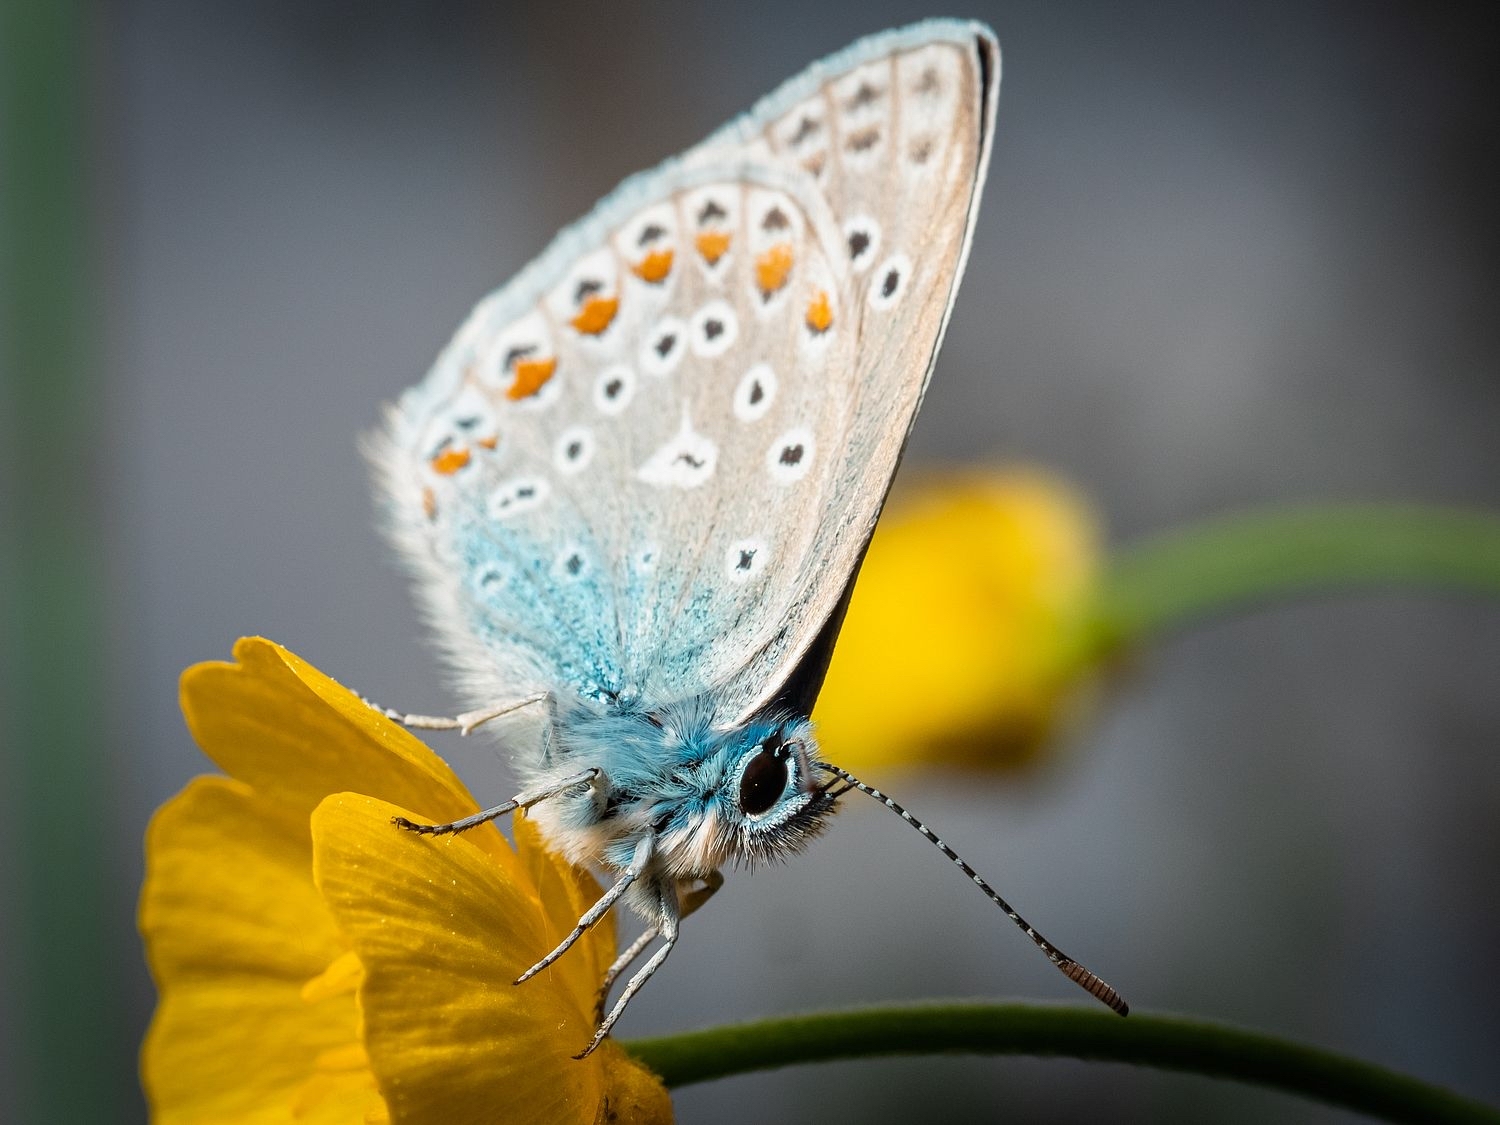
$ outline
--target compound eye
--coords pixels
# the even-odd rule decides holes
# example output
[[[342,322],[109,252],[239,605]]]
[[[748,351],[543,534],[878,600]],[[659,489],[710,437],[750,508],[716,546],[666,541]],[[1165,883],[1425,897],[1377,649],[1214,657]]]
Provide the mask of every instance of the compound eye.
[[[774,747],[769,745],[754,756],[745,768],[740,782],[739,803],[743,812],[750,815],[757,816],[769,811],[777,802],[786,788],[788,776],[788,767],[785,751],[779,743]]]

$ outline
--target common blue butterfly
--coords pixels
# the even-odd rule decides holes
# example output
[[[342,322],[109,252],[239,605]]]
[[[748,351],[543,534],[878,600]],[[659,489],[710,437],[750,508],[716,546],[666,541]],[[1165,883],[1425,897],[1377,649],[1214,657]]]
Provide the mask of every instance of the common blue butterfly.
[[[901,813],[966,871],[1071,977],[1124,1014],[1115,992],[1038,936],[962,860],[895,803],[818,757],[809,716],[862,558],[933,367],[966,258],[991,146],[999,76],[998,42],[983,25],[935,20],[870,37],[812,66],[695,148],[627,181],[470,315],[422,383],[403,396],[370,448],[391,538],[414,575],[419,599],[474,711],[453,721],[393,715],[416,726],[464,726],[539,711],[541,735],[513,748],[525,789],[510,802],[453,825],[401,825],[428,833],[456,831],[523,807],[554,845],[575,862],[604,868],[615,882],[569,937],[520,979],[541,971],[621,899],[647,918],[647,932],[611,968],[604,990],[659,936],[662,945],[632,978],[583,1053],[594,1048],[675,944],[681,918],[718,889],[722,865],[789,855],[815,836],[841,795],[858,787]]]

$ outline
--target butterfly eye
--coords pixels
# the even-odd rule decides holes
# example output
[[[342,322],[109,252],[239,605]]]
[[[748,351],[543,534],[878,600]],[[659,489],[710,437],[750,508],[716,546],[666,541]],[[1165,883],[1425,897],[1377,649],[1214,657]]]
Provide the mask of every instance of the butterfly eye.
[[[758,816],[770,810],[777,802],[786,787],[788,772],[786,752],[779,739],[769,740],[765,746],[747,765],[740,781],[739,804],[743,812],[749,815]]]

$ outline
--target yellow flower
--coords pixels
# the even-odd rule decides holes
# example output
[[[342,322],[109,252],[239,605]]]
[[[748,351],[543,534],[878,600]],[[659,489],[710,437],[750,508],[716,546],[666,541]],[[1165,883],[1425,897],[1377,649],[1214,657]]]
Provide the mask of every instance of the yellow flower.
[[[1071,489],[1035,469],[980,470],[929,477],[897,488],[873,538],[815,714],[824,756],[854,771],[911,763],[1003,767],[1028,761],[1052,740],[1078,708],[1094,650],[1088,644],[1088,612],[1099,575],[1099,537],[1091,511]]]
[[[143,1081],[156,1123],[385,1122],[452,1125],[501,1122],[670,1122],[670,1100],[658,1080],[609,1040],[582,1062],[571,1057],[590,1041],[596,990],[615,951],[615,928],[607,918],[546,972],[518,987],[510,982],[563,936],[601,891],[593,879],[546,852],[525,819],[516,819],[514,850],[491,824],[456,837],[422,838],[393,828],[392,815],[444,822],[478,810],[456,775],[421,742],[289,652],[263,639],[245,639],[235,647],[236,664],[201,664],[182,677],[182,708],[198,745],[230,776],[199,777],[158,812],[148,832],[140,924],[161,998],[142,1051]]]

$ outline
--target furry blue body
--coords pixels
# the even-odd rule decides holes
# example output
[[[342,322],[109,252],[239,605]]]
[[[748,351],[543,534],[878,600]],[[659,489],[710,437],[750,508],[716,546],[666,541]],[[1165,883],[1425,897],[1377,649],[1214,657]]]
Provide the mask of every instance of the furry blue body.
[[[714,728],[712,701],[699,697],[651,712],[573,707],[554,717],[549,745],[538,767],[528,771],[529,787],[544,787],[589,768],[600,771],[593,782],[535,806],[531,812],[550,839],[576,861],[596,863],[619,871],[629,868],[643,838],[652,838],[651,858],[641,875],[642,891],[665,892],[665,885],[705,878],[728,862],[747,864],[792,853],[816,833],[820,818],[833,806],[816,771],[810,721],[790,714],[769,713],[729,731]],[[746,767],[769,745],[785,747],[785,777],[770,807],[760,814],[747,813],[740,804]]]

